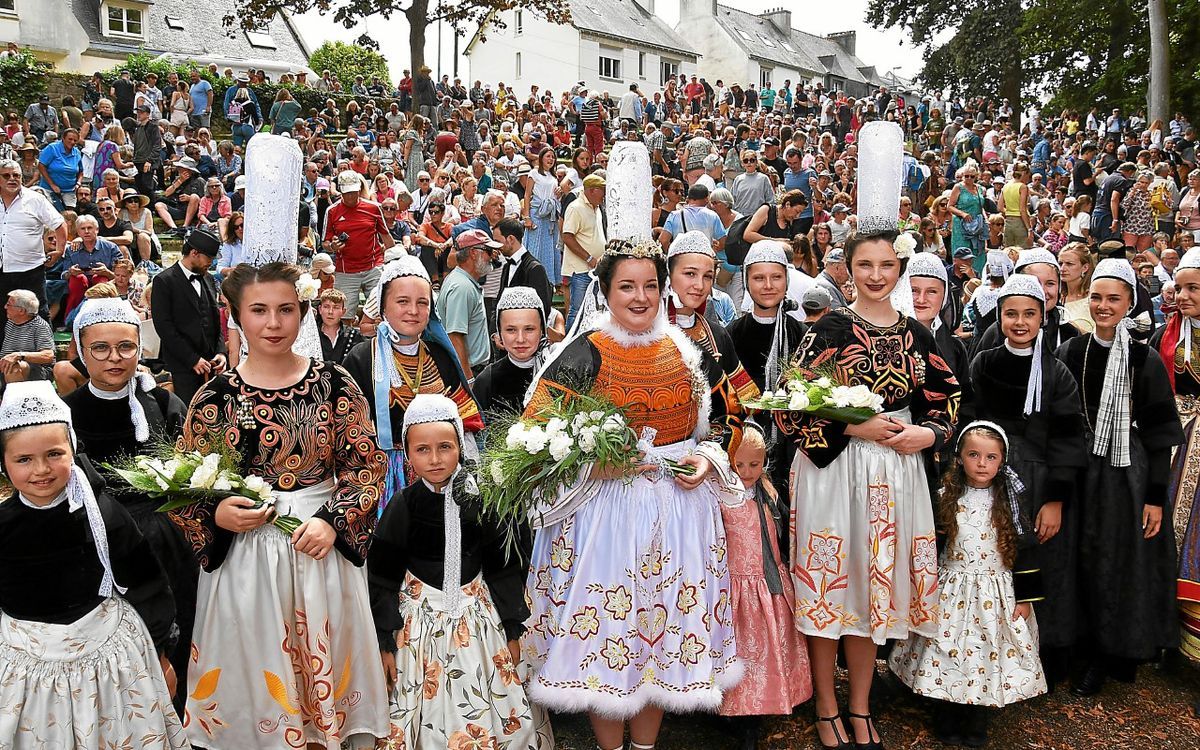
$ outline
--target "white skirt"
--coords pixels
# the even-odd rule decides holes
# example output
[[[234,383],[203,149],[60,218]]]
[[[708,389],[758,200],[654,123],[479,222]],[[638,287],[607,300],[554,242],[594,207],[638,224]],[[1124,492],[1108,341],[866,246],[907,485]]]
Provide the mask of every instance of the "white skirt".
[[[213,573],[201,572],[189,676],[185,726],[192,744],[212,750],[291,750],[311,742],[330,749],[372,747],[376,738],[388,735],[386,687],[371,614],[365,569],[352,565],[335,548],[321,562],[294,550],[287,535],[270,524],[236,537],[224,562]],[[329,499],[333,480],[295,492],[278,492],[278,512],[306,520]]]
[[[526,590],[532,612],[522,642],[524,657],[533,671],[528,690],[532,700],[555,711],[597,713],[617,718],[631,717],[650,703],[671,712],[714,711],[721,705],[724,690],[738,684],[745,667],[736,659],[725,536],[716,488],[712,481],[688,492],[670,480],[640,476],[631,480],[603,481],[594,497],[563,521],[537,530]],[[695,443],[687,441],[660,448],[656,453],[675,460],[691,452]]]
[[[992,575],[955,570],[943,570],[941,577],[941,613],[939,630],[935,639],[913,634],[906,642],[897,644],[889,659],[890,669],[917,694],[953,703],[998,707],[1029,699],[1048,691],[1040,660],[1036,620],[1031,612],[1029,620],[1013,617],[1016,604],[1010,572]]]
[[[397,683],[392,697],[391,736],[381,747],[411,750],[444,750],[448,748],[503,747],[507,750],[553,750],[553,733],[545,710],[528,702],[518,666],[513,663],[498,615],[481,577],[462,587],[466,607],[456,621],[446,613],[444,593],[408,574],[398,604],[405,623],[397,638]]]
[[[149,632],[133,606],[120,597],[109,598],[74,623],[64,625],[18,620],[0,613],[0,748],[7,750],[58,748],[77,750],[104,750],[126,746],[132,736],[139,749],[179,750],[190,747],[173,706]]]
[[[931,637],[937,633],[938,602],[936,537],[932,505],[920,453],[904,456],[889,448],[853,437],[839,456],[826,468],[818,468],[799,450],[793,463],[792,534],[792,574],[796,596],[796,626],[804,635],[833,639],[848,635],[869,638],[881,645],[888,639],[905,639],[911,630]],[[889,415],[908,422],[906,410]]]

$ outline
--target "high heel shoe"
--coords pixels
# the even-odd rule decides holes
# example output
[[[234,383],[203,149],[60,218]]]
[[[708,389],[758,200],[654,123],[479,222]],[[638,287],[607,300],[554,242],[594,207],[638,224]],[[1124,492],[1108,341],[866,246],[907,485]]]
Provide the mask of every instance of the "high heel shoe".
[[[871,734],[879,734],[873,723],[873,719],[871,714],[865,714],[865,715],[848,712],[847,716],[852,719],[861,719],[866,721],[867,725],[868,741],[864,743],[855,741],[853,746],[858,750],[885,750],[881,741],[870,740]]]
[[[819,731],[817,739],[821,746],[830,750],[847,750],[855,746],[847,738],[843,738],[839,729],[837,722],[842,719],[842,715],[839,713],[831,717],[822,717],[818,715],[815,719],[819,722],[828,722],[833,730],[837,744],[833,745],[826,744],[820,738]]]

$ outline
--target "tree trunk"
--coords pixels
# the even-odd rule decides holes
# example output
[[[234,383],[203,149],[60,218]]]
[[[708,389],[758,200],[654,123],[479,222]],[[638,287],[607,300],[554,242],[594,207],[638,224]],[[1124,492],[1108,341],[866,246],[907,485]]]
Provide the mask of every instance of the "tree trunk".
[[[1148,7],[1150,42],[1150,56],[1148,98],[1148,121],[1160,120],[1164,122],[1169,118],[1170,89],[1169,48],[1165,0],[1148,0]]]
[[[409,38],[412,72],[415,76],[419,68],[425,64],[425,43],[429,0],[413,0],[412,5],[405,12],[410,27]]]

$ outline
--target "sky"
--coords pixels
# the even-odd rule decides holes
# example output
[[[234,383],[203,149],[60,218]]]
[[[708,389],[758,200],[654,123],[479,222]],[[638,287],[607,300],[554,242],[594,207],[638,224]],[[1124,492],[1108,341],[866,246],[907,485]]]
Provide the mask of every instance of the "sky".
[[[897,66],[896,74],[910,79],[921,70],[923,57],[921,50],[908,43],[906,35],[898,30],[876,31],[865,22],[868,0],[840,0],[836,3],[805,0],[724,0],[740,9],[756,13],[782,6],[790,6],[793,14],[793,25],[803,31],[821,35],[853,29],[857,31],[857,56],[883,74]],[[408,24],[402,15],[387,19],[377,16],[367,18],[355,28],[348,30],[315,12],[295,17],[296,25],[312,50],[329,40],[353,41],[365,31],[380,44],[380,52],[387,58],[394,80],[398,79],[403,68],[408,67]],[[438,73],[454,74],[452,33],[447,26],[442,36],[441,69],[433,62],[439,59],[437,25],[427,29],[426,62]],[[678,0],[657,0],[656,7],[659,16],[671,27],[678,21]],[[469,68],[465,57],[459,57],[459,72],[465,78]],[[465,47],[473,29],[460,42],[460,50]]]

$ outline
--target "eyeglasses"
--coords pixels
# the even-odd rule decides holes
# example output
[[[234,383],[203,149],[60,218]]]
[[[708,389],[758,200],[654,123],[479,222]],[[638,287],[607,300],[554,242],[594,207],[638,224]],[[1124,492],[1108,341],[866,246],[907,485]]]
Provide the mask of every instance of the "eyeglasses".
[[[421,182],[428,182],[431,180],[428,178],[419,178],[418,181]]]
[[[444,209],[440,207],[431,207],[427,210],[431,213],[443,213]]]
[[[97,342],[87,346],[87,348],[92,357],[99,360],[109,359],[113,351],[116,351],[119,359],[128,359],[137,355],[140,351],[140,347],[137,343],[130,341],[124,341],[115,346],[115,347],[105,342]]]
[[[235,231],[240,230],[244,228],[244,223],[238,223],[232,226]]]
[[[397,208],[396,207],[392,207],[384,206],[383,208],[382,206],[382,211],[387,212],[396,212]]]
[[[8,181],[21,181],[21,175],[17,174],[0,174],[0,179]]]
[[[749,159],[743,159],[742,162],[744,164],[757,163],[758,160],[755,158],[751,158]]]

